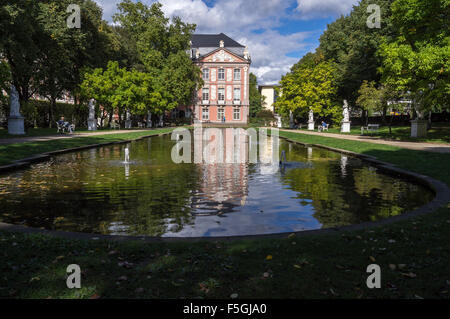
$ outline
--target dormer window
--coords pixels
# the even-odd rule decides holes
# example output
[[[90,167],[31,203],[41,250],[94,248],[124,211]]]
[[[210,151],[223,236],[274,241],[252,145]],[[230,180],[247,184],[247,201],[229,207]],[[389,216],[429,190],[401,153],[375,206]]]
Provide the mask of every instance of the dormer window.
[[[219,45],[219,47],[223,48],[224,46],[224,41],[222,40],[220,40]]]

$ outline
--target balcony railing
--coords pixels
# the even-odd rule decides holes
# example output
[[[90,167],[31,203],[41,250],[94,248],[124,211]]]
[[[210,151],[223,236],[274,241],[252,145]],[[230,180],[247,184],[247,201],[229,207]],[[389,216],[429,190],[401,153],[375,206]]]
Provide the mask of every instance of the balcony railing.
[[[210,103],[210,101],[208,100],[202,100],[202,104],[205,105],[209,105]]]
[[[240,105],[241,103],[241,101],[239,100],[234,100],[233,103],[235,105]]]
[[[225,100],[218,100],[218,104],[222,105],[225,104]]]

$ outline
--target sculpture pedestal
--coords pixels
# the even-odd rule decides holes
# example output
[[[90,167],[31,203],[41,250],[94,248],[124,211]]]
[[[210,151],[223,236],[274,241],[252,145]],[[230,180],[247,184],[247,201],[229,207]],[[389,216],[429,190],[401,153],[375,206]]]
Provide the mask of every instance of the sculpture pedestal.
[[[96,131],[97,129],[97,123],[96,119],[88,119],[88,130],[91,131]]]
[[[341,133],[350,133],[350,129],[351,127],[350,123],[352,122],[349,121],[344,121],[346,122],[342,122],[341,129]]]
[[[308,130],[314,131],[314,122],[308,122]]]
[[[427,136],[427,121],[425,120],[411,120],[411,137],[418,138]]]
[[[132,121],[130,120],[126,120],[125,123],[125,127],[126,129],[130,129],[132,124]]]
[[[25,134],[24,127],[24,117],[20,116],[12,116],[8,118],[8,133],[12,135],[23,135]]]

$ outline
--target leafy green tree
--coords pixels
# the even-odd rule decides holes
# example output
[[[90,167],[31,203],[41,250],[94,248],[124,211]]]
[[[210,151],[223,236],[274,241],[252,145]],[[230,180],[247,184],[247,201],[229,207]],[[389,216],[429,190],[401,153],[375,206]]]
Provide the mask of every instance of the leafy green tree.
[[[202,85],[200,69],[192,62],[187,52],[190,48],[191,37],[196,25],[184,23],[180,18],[176,17],[171,20],[165,17],[161,9],[161,3],[155,3],[149,6],[139,2],[135,3],[130,0],[124,0],[118,5],[119,13],[114,16],[114,21],[121,24],[124,30],[134,41],[139,59],[142,64],[154,80],[153,87],[155,91],[153,95],[154,105],[153,109],[161,115],[165,110],[170,110],[180,105],[190,104],[193,100],[196,88]],[[159,102],[154,99],[161,98]]]
[[[0,6],[0,28],[2,32],[0,39],[0,50],[10,67],[13,83],[18,91],[21,105],[24,106],[33,94],[38,93],[49,98],[52,102],[49,110],[50,126],[52,121],[52,111],[58,98],[64,90],[70,91],[76,96],[80,81],[80,70],[86,66],[94,67],[106,64],[107,57],[114,49],[114,45],[109,42],[110,38],[103,30],[108,26],[101,18],[103,13],[96,3],[91,0],[49,0],[43,1],[21,0],[4,0],[4,5]],[[69,4],[78,4],[81,9],[81,29],[68,29],[66,21],[70,14],[66,10]]]
[[[252,73],[250,73],[249,78],[249,101],[250,113],[250,117],[255,117],[258,112],[262,110],[262,106],[264,102],[264,98],[261,94],[258,89],[258,84],[256,75]]]
[[[275,103],[276,112],[286,115],[292,112],[295,116],[299,115],[306,116],[310,109],[317,115],[325,117],[330,116],[336,121],[340,121],[340,108],[337,102],[336,69],[335,64],[318,58],[313,61],[309,55],[306,59],[307,63],[300,63],[295,66],[291,72],[281,78],[281,88],[276,89],[278,93],[279,97]]]
[[[363,81],[374,82],[378,85],[380,84],[381,76],[377,69],[381,66],[382,59],[377,53],[379,46],[382,42],[384,37],[391,38],[396,35],[396,31],[391,22],[391,5],[394,0],[361,0],[359,4],[354,6],[352,12],[346,16],[342,16],[332,23],[328,25],[327,30],[320,36],[320,51],[328,61],[336,61],[338,94],[340,100],[346,99],[352,105],[354,105],[358,96],[358,91]],[[374,3],[379,4],[381,11],[381,28],[369,28],[367,25],[367,20],[370,14],[367,11],[367,6]]]
[[[380,49],[380,55],[383,59],[382,72],[384,81],[396,89],[405,93],[410,92],[414,106],[419,118],[423,118],[424,114],[438,104],[447,104],[450,96],[450,84],[448,80],[450,76],[450,30],[448,24],[450,13],[450,2],[446,0],[431,0],[427,1],[409,0],[396,0],[392,6],[392,20],[394,25],[399,31],[400,35],[394,39],[386,38]]]

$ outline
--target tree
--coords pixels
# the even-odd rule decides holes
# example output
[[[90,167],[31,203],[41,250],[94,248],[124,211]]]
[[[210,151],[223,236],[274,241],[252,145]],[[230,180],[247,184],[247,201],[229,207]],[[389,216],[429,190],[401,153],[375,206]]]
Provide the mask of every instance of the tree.
[[[0,48],[1,52],[10,66],[12,81],[18,91],[21,105],[24,106],[33,94],[38,93],[51,99],[53,106],[63,90],[71,91],[75,95],[80,82],[80,70],[86,66],[95,67],[108,61],[105,57],[113,50],[113,45],[109,45],[109,37],[103,31],[107,24],[101,20],[102,10],[91,0],[51,0],[43,1],[21,0],[4,0],[5,4],[0,7],[0,28],[2,32],[0,39]],[[81,29],[71,29],[67,27],[66,20],[70,14],[66,11],[69,4],[78,4],[81,9]],[[52,121],[51,106],[49,115],[50,126]]]
[[[0,116],[2,115],[6,115],[8,111],[9,105],[8,97],[3,95],[1,91],[9,92],[10,88],[10,72],[8,64],[4,61],[0,60]]]
[[[262,106],[264,102],[264,98],[261,94],[258,89],[258,84],[256,75],[252,73],[250,73],[249,78],[249,101],[250,113],[250,117],[255,117],[258,112],[262,110]]]
[[[120,68],[118,62],[109,61],[106,69],[98,68],[94,70],[88,69],[84,71],[83,80],[81,87],[81,93],[86,99],[93,98],[97,101],[97,106],[102,106],[109,115],[108,126],[112,120],[112,115],[116,112],[121,115],[128,111],[138,114],[144,114],[150,110],[155,113],[160,112],[163,106],[166,106],[167,101],[161,88],[156,86],[157,85],[149,73],[133,70],[129,71],[125,68]],[[121,116],[118,117],[120,122]]]
[[[446,0],[431,0],[427,1],[409,0],[396,0],[392,6],[392,18],[394,26],[399,30],[400,36],[394,39],[386,38],[380,49],[380,55],[383,59],[382,72],[384,81],[396,89],[405,93],[411,92],[414,107],[420,120],[434,105],[444,102],[448,104],[450,93],[450,85],[448,79],[450,75],[450,33],[448,25],[448,18],[450,14],[450,2]]]
[[[336,67],[334,63],[325,61],[318,55],[313,61],[310,56],[306,56],[305,63],[298,63],[291,72],[281,78],[281,88],[276,89],[280,96],[275,103],[275,107],[278,113],[286,115],[291,112],[295,115],[306,115],[311,110],[317,115],[325,117],[330,116],[336,121],[340,121],[340,114],[341,110],[337,102],[336,71]]]
[[[380,6],[381,12],[381,29],[367,27],[367,20],[370,14],[366,12],[368,5],[373,4],[373,0],[363,0],[357,5],[353,6],[352,12],[347,16],[342,16],[332,23],[328,25],[327,30],[320,36],[320,45],[319,49],[327,61],[336,61],[338,94],[340,100],[347,99],[352,106],[355,103],[358,96],[358,91],[364,80],[380,85],[381,75],[378,70],[383,60],[378,56],[377,51],[384,38],[391,38],[396,35],[396,31],[391,22],[391,11],[390,6],[394,0],[377,0],[376,4]]]
[[[195,25],[182,22],[180,18],[176,17],[171,21],[165,17],[161,9],[161,3],[155,3],[149,6],[139,2],[135,3],[130,0],[124,0],[118,5],[119,13],[114,16],[114,21],[121,24],[124,30],[134,40],[139,59],[146,71],[152,76],[154,93],[153,98],[154,103],[153,109],[161,115],[166,110],[170,110],[180,105],[186,105],[191,103],[195,95],[195,89],[203,85],[200,69],[192,62],[188,54],[192,34],[195,29]],[[156,98],[162,99],[157,103]]]

